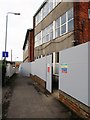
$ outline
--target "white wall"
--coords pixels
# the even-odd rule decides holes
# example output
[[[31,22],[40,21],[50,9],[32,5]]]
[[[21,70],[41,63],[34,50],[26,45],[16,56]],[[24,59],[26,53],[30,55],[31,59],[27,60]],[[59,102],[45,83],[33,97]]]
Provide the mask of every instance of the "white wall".
[[[33,62],[31,62],[31,74],[34,75],[35,75],[36,68],[35,61]]]
[[[19,68],[20,75],[21,74],[24,76],[30,76],[30,74],[35,75],[36,75],[45,81],[46,81],[46,89],[50,92],[52,92],[52,55],[48,55],[50,56],[46,56],[42,58],[37,59],[33,62],[21,63],[20,67]],[[50,69],[50,72],[47,72],[48,64],[51,68]]]
[[[50,63],[50,65],[52,61],[51,60],[51,55],[49,56],[47,56],[37,59],[33,62],[31,62],[31,74],[36,75],[45,81],[47,80],[47,64]]]
[[[30,63],[26,62],[25,63],[21,63],[19,67],[19,73],[23,75],[24,76],[30,76],[31,69],[30,66],[31,66]]]
[[[35,68],[36,66],[35,73],[36,75],[45,81],[46,81],[46,63],[47,65],[46,57],[45,57],[35,60]]]
[[[10,77],[16,72],[15,68],[13,68],[11,64],[7,64],[6,71],[6,76]]]
[[[88,43],[87,43],[74,47],[64,50],[59,53],[60,55],[59,57],[60,61],[59,68],[60,66],[59,75],[59,89],[70,95],[83,103],[89,106],[90,106],[90,103],[88,103],[88,83],[90,80],[89,78],[88,80]],[[61,63],[62,64],[67,64],[68,68],[67,69],[67,73],[62,73]]]

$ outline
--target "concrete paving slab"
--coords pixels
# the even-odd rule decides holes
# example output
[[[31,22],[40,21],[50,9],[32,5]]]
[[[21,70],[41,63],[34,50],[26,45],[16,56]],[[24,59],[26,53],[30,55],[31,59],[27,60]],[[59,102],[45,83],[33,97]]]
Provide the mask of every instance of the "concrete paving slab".
[[[9,106],[7,118],[69,118],[71,117],[69,113],[69,110],[58,101],[51,95],[48,96],[48,97],[44,94],[39,92],[35,89],[34,82],[34,81],[27,77],[25,77],[18,75],[18,76],[15,81],[15,84],[12,97],[11,99],[10,106]]]

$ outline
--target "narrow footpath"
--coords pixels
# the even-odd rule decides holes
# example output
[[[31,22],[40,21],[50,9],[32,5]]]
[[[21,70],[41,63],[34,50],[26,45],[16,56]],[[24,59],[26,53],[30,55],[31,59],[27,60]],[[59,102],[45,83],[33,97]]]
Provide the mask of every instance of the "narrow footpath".
[[[68,118],[68,120],[74,120],[71,117],[71,115],[69,109],[68,109],[56,99],[55,98],[55,97],[51,95],[47,95],[39,91],[38,90],[35,85],[36,83],[34,81],[27,77],[24,77],[20,75],[18,75],[15,80],[14,83],[13,91],[12,95],[8,109],[7,116],[7,118]]]

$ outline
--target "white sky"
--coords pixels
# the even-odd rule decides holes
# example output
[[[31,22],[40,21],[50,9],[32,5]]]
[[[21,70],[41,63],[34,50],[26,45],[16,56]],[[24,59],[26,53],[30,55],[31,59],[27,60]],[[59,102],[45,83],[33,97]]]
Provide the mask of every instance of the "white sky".
[[[43,2],[45,0],[0,0],[0,59],[2,59],[2,51],[4,51],[5,47],[5,37],[6,21],[6,16],[7,12],[14,12],[21,13],[21,15],[17,15],[9,14],[8,17],[8,28],[7,32],[8,30],[7,37],[7,50],[9,53],[9,58],[7,58],[7,60],[11,60],[11,48],[12,50],[12,56],[13,54],[12,59],[13,61],[16,60],[14,61],[21,60],[19,61],[23,60],[23,50],[22,50],[25,38],[25,37],[27,30],[28,29],[33,27],[33,16],[36,12],[40,6]]]

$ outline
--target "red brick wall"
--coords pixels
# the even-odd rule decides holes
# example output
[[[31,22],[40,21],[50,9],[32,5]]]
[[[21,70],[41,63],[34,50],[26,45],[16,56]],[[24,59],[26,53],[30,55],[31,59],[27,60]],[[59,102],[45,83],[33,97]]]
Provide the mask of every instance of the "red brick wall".
[[[90,108],[79,101],[72,97],[60,90],[59,91],[59,100],[63,103],[69,108],[73,111],[79,116],[82,118],[83,118],[83,120],[87,119],[85,120],[90,120]]]
[[[89,41],[89,36],[90,38],[89,34],[90,30],[89,27],[89,23],[90,21],[88,19],[88,11],[89,3],[87,2],[75,2],[74,5],[74,26],[75,34],[75,38],[74,38],[78,45],[79,44],[84,43],[88,41]]]
[[[32,62],[34,59],[34,35],[33,28],[29,33],[29,60],[27,61]]]

